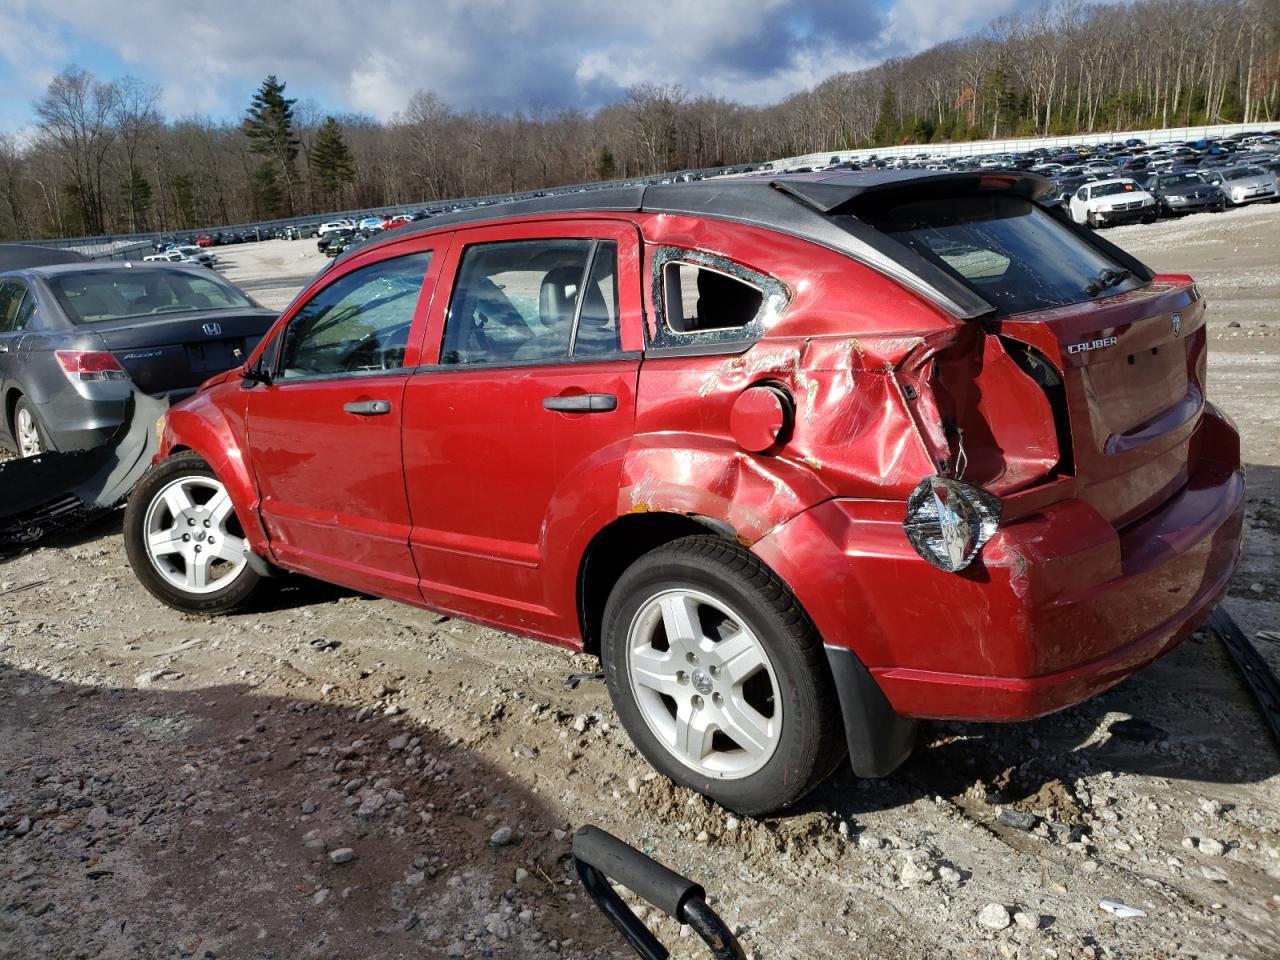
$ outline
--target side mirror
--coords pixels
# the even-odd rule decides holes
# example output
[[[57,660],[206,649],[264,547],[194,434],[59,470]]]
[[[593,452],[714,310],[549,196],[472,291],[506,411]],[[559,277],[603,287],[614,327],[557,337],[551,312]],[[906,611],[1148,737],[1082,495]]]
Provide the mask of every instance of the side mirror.
[[[272,375],[264,369],[254,364],[254,366],[246,366],[242,372],[242,381],[241,386],[245,389],[250,389],[259,384],[270,385],[273,381]]]

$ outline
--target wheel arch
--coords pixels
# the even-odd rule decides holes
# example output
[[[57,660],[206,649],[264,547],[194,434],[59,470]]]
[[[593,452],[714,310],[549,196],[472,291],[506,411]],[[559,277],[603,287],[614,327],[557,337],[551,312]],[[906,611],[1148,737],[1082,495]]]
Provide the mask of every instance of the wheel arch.
[[[619,516],[598,531],[589,542],[580,562],[577,577],[577,609],[584,652],[599,654],[605,606],[612,588],[624,571],[644,554],[665,544],[684,537],[711,533],[736,542],[737,532],[727,522],[703,515],[656,511]]]
[[[167,416],[162,447],[163,459],[185,452],[195,453],[207,463],[227,489],[252,550],[261,556],[270,557],[268,538],[259,514],[257,488],[234,431],[213,406],[201,405],[198,412],[188,407],[171,410]],[[212,412],[209,417],[199,412]]]

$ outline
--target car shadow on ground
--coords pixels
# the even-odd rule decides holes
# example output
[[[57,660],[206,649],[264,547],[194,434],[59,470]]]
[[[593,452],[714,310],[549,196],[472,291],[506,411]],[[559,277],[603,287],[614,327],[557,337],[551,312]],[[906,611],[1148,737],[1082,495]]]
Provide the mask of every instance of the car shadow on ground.
[[[568,845],[541,799],[462,745],[416,723],[380,717],[357,724],[350,709],[265,696],[238,684],[188,690],[137,689],[69,684],[0,661],[0,902],[0,959],[36,956],[366,956],[375,941],[377,955],[444,955],[447,947],[472,935],[468,956],[508,938],[526,944],[521,956],[551,956],[549,941],[571,939],[579,945],[558,955],[594,955],[599,946],[616,943],[607,924],[592,911],[567,903]],[[493,845],[490,837],[503,825],[515,830],[509,844]],[[330,862],[333,850],[351,849],[350,862]],[[517,867],[529,874],[515,882]]]

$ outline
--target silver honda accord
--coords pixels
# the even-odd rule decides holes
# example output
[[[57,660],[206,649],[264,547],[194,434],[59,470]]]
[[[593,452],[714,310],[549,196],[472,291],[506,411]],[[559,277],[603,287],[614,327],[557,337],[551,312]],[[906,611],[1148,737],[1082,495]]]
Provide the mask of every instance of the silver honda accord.
[[[133,389],[175,401],[189,395],[203,381],[242,362],[277,317],[208,269],[164,263],[84,263],[50,264],[0,273],[0,443],[24,455],[89,448],[107,441],[121,424]]]
[[[1243,165],[1228,168],[1208,174],[1210,182],[1218,184],[1230,203],[1237,206],[1263,200],[1275,200],[1280,198],[1280,187],[1275,174],[1259,166]]]

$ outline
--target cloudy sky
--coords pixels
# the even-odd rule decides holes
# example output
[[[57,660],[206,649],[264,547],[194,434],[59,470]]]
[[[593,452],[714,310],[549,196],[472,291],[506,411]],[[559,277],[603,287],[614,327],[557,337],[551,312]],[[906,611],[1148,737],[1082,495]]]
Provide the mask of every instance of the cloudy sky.
[[[455,107],[506,110],[569,106],[590,109],[617,98],[622,90],[636,82],[678,82],[694,94],[710,93],[752,103],[771,102],[814,84],[834,72],[862,67],[973,32],[998,15],[1033,5],[1034,0],[543,0],[285,0],[193,2],[138,0],[0,0],[0,131],[21,131],[31,123],[31,103],[54,75],[70,63],[85,67],[104,79],[130,74],[160,85],[165,115],[239,116],[262,78],[271,72],[288,82],[289,95],[314,100],[327,110],[364,112],[385,120],[402,109],[415,89],[431,89]]]

